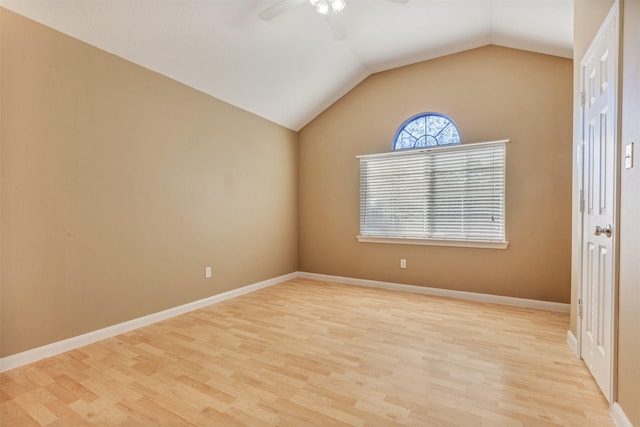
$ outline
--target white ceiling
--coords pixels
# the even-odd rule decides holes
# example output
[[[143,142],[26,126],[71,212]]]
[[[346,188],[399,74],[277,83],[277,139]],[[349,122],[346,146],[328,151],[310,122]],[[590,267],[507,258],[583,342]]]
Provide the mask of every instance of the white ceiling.
[[[344,11],[332,19],[318,14],[306,0],[285,0],[287,10],[269,21],[260,20],[257,13],[275,4],[278,0],[122,0],[87,1],[83,0],[0,0],[3,7],[171,78],[291,129],[298,130],[365,78],[372,73],[488,44],[494,44],[572,58],[573,35],[573,0],[411,0],[405,4],[384,0],[348,0]],[[336,39],[342,30],[347,34],[345,40]]]

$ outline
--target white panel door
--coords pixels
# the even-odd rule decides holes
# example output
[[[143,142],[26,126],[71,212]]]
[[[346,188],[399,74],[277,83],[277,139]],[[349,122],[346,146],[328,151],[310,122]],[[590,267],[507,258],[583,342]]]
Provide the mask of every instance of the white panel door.
[[[618,30],[617,14],[609,17],[582,61],[584,162],[583,167],[584,186],[582,288],[581,355],[606,397],[611,402],[612,381],[613,315],[615,272],[616,201],[617,109]]]

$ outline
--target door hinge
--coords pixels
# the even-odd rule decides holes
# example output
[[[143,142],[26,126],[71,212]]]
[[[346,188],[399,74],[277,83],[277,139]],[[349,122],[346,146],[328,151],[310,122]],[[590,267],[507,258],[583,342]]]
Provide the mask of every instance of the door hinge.
[[[583,91],[580,93],[581,101],[581,106],[585,106],[585,93]]]
[[[580,298],[578,301],[578,317],[582,318],[583,314],[583,306],[582,301]]]

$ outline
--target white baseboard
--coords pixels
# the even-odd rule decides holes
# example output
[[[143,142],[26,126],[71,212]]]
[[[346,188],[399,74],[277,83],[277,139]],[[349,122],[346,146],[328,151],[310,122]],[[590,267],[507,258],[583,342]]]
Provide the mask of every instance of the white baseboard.
[[[362,279],[303,272],[294,272],[289,274],[270,279],[179,306],[111,326],[13,355],[0,358],[0,373],[12,369],[108,338],[204,307],[242,295],[298,277],[354,285],[371,287],[438,296],[538,309],[562,312],[570,312],[569,304],[551,302],[452,290],[434,288]]]
[[[387,282],[327,275],[314,273],[300,272],[298,277],[303,278],[353,285],[379,288],[407,292],[446,297],[505,305],[569,313],[571,308],[569,304],[528,299],[461,291],[410,285]]]
[[[6,357],[0,359],[0,373],[12,369],[49,357],[105,339],[195,310],[245,294],[298,277],[299,273],[295,272],[256,283],[196,301],[111,326],[57,342]]]
[[[630,421],[627,417],[622,408],[617,401],[612,405],[611,414],[612,418],[616,427],[634,427]]]
[[[567,343],[570,348],[574,354],[578,357],[580,357],[580,355],[578,349],[578,344],[577,339],[574,335],[571,330],[567,330]]]

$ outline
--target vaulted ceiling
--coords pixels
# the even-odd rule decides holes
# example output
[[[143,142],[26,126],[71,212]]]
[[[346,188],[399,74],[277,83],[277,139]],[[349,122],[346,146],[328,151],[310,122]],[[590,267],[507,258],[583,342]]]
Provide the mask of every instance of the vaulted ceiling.
[[[0,5],[43,24],[291,129],[298,130],[369,75],[373,73],[489,44],[505,46],[572,58],[573,0],[410,0],[405,3],[388,0],[347,0],[347,6],[340,14],[325,16],[316,13],[307,0],[284,0],[279,5],[276,16],[268,20],[261,19],[259,13],[276,4],[279,0],[103,0],[97,1],[75,0],[0,0]]]

